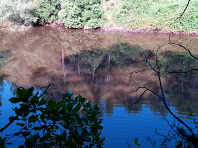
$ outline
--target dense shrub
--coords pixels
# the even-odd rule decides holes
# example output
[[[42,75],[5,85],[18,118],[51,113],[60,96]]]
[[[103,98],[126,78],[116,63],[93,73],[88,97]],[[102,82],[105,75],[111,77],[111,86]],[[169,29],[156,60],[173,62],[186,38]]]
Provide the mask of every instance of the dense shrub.
[[[97,28],[101,26],[102,26],[104,15],[102,7],[100,5],[100,0],[69,0],[71,1],[65,0],[67,1],[63,0],[61,2],[61,10],[59,13],[59,17],[62,23],[66,24],[64,25],[70,28],[80,28],[84,27],[91,28]]]
[[[34,4],[35,3],[37,9],[36,12],[40,19],[39,18],[40,23],[44,22],[45,23],[51,23],[56,20],[57,20],[58,13],[59,9],[58,11],[59,5],[59,1],[57,0],[34,0]]]
[[[43,96],[43,94],[46,94],[47,88],[42,95],[37,92],[33,93],[34,89],[33,87],[28,89],[20,88],[17,89],[17,97],[11,98],[9,102],[20,104],[20,107],[13,108],[16,115],[9,118],[10,122],[4,128],[0,129],[0,133],[13,123],[15,121],[16,125],[21,129],[14,133],[13,136],[18,136],[24,138],[24,144],[20,146],[20,148],[37,147],[45,147],[49,148],[56,147],[65,147],[69,148],[90,147],[96,146],[97,147],[102,147],[105,138],[100,138],[102,126],[100,125],[102,121],[97,118],[97,116],[100,112],[96,103],[92,105],[90,101],[80,96],[72,97],[73,93],[68,91],[67,93],[62,94],[62,99],[58,101],[51,99],[47,101]],[[5,147],[12,135],[10,135],[4,138],[0,137],[0,147]]]
[[[33,2],[27,0],[25,1],[17,0],[13,1],[5,0],[6,1],[2,0],[4,1],[0,1],[0,23],[4,25],[9,22],[9,25],[19,25],[19,26],[23,25],[27,26],[32,25],[32,24],[37,22],[38,18],[36,15],[35,10],[35,8]]]

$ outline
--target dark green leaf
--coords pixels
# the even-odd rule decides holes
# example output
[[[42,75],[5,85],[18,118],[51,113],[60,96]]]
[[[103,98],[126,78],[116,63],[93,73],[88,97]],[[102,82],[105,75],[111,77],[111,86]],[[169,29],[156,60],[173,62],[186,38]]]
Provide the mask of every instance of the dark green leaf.
[[[21,101],[17,98],[14,97],[8,100],[12,103],[17,103]]]
[[[73,105],[72,103],[68,103],[67,105],[67,109],[70,113],[71,109],[72,111]]]
[[[10,118],[9,116],[9,121],[12,122],[17,118],[12,116]]]
[[[23,123],[15,123],[18,125],[22,127],[26,124]]]
[[[46,101],[43,97],[38,104],[40,106],[46,104]]]
[[[138,143],[139,141],[140,140],[136,137],[134,140],[134,141],[137,146],[142,146]]]
[[[35,104],[34,103],[38,104],[39,102],[39,97],[37,96],[33,96],[30,101],[31,104]]]
[[[56,106],[56,102],[54,100],[50,99],[48,102],[48,104],[47,104],[50,109],[52,109]]]
[[[77,104],[73,106],[73,111],[78,112],[80,110],[81,106],[80,104]]]
[[[34,122],[38,119],[33,115],[31,115],[28,119],[28,121],[29,123]]]

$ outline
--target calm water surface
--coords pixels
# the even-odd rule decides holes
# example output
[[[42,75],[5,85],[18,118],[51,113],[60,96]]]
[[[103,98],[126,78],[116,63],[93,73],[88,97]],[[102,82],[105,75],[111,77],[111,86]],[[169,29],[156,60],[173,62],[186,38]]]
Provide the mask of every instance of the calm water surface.
[[[194,60],[185,50],[176,46],[168,44],[168,39],[168,35],[149,35],[112,32],[73,30],[68,30],[60,28],[40,27],[21,32],[14,32],[0,31],[0,123],[0,128],[8,122],[8,117],[13,113],[11,109],[14,106],[7,100],[13,96],[17,85],[18,86],[28,87],[36,85],[43,86],[47,85],[53,77],[53,85],[50,90],[57,98],[60,97],[60,93],[70,90],[76,95],[80,94],[99,105],[101,109],[100,118],[104,119],[102,124],[104,128],[102,135],[106,137],[106,139],[104,147],[134,147],[134,137],[139,137],[139,143],[144,147],[153,147],[148,139],[150,138],[156,142],[156,147],[160,146],[160,142],[163,137],[155,133],[156,129],[158,134],[167,134],[170,128],[166,121],[162,117],[161,112],[172,123],[176,122],[165,109],[161,101],[150,93],[146,93],[140,102],[131,107],[128,107],[135,102],[143,91],[131,92],[141,86],[146,86],[158,93],[159,91],[159,83],[156,75],[148,66],[145,62],[145,54],[147,53],[149,59],[152,65],[155,65],[155,55],[157,48],[165,42],[167,42],[159,51],[159,65],[165,76],[161,77],[166,96],[168,105],[174,112],[191,126],[194,126],[192,122],[192,116],[196,116],[198,112],[198,101],[197,97],[198,93],[198,76],[196,70],[186,74],[175,74],[167,75],[167,71],[187,71],[193,68],[198,68],[198,61]],[[181,43],[190,49],[195,56],[198,54],[198,38],[191,36],[172,36],[171,40],[177,43]],[[8,134],[17,128],[13,126],[3,132],[2,135]],[[174,140],[169,146],[174,144]]]

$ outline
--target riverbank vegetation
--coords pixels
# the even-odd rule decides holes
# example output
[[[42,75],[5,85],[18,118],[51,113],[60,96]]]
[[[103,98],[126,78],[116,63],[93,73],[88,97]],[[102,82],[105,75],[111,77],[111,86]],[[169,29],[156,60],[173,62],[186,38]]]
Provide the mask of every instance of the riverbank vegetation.
[[[54,99],[47,99],[45,96],[50,93],[46,92],[52,83],[45,87],[38,87],[42,90],[41,94],[39,91],[34,91],[34,86],[28,89],[22,88],[17,88],[16,92],[17,96],[9,99],[11,103],[18,104],[18,107],[13,108],[16,115],[9,117],[9,123],[0,129],[0,133],[7,129],[10,125],[15,124],[21,129],[10,135],[6,135],[3,139],[0,135],[0,148],[6,148],[6,144],[12,144],[7,141],[15,136],[22,137],[24,144],[20,145],[19,148],[32,147],[58,147],[76,148],[83,147],[87,148],[90,147],[96,147],[101,148],[105,139],[105,137],[101,138],[101,130],[104,128],[100,125],[102,120],[97,118],[100,112],[99,108],[96,103],[92,105],[91,102],[81,96],[73,97],[73,92],[68,91],[68,92],[62,94],[62,98],[55,101],[53,96],[53,95],[49,96]]]
[[[192,0],[189,5],[184,15],[179,20],[175,21],[177,17],[181,15],[188,1],[178,0],[157,0],[159,1],[151,0],[143,0],[139,1],[133,0],[89,0],[69,0],[71,1],[63,0],[27,0],[23,1],[19,0],[0,0],[0,25],[9,27],[18,26],[30,26],[50,24],[58,25],[62,24],[69,28],[84,28],[86,29],[103,27],[106,28],[113,28],[117,27],[131,29],[160,31],[158,30],[167,31],[185,31],[192,32],[198,30],[198,13],[197,9],[198,5],[198,0]]]
[[[198,1],[196,0],[192,0],[189,5],[186,11],[182,17],[176,21],[175,21],[182,13],[185,7],[186,7],[187,1],[179,0],[156,0],[158,1],[152,0],[120,0],[118,4],[112,6],[108,6],[105,11],[107,18],[107,24],[110,26],[122,26],[127,28],[152,30],[156,30],[156,31],[160,30],[183,31],[190,31],[197,30],[198,28],[198,13],[197,9],[198,5]]]

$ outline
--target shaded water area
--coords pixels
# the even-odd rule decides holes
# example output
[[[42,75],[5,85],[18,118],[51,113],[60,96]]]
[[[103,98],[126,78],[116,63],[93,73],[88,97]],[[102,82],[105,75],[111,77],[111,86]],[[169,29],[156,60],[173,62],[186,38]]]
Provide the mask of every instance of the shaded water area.
[[[191,71],[187,73],[179,74],[166,74],[169,72],[183,72],[198,68],[198,61],[192,58],[187,51],[178,46],[168,44],[168,35],[155,35],[135,34],[115,32],[103,32],[99,30],[92,31],[76,30],[68,30],[60,28],[42,27],[38,28],[33,28],[27,31],[17,32],[0,31],[0,122],[2,123],[0,127],[8,122],[7,116],[11,114],[11,106],[7,100],[13,95],[17,86],[28,87],[37,85],[46,87],[53,77],[53,84],[50,89],[56,98],[60,97],[61,92],[73,91],[75,95],[80,95],[99,105],[101,109],[100,118],[104,119],[102,124],[104,128],[102,135],[106,137],[106,139],[104,147],[134,147],[134,137],[139,137],[139,143],[144,147],[152,147],[151,141],[156,139],[156,147],[159,147],[162,137],[155,133],[156,128],[160,134],[167,134],[170,128],[166,121],[162,117],[161,112],[171,123],[175,122],[174,120],[164,107],[161,101],[149,92],[145,93],[141,101],[130,107],[138,98],[142,94],[143,90],[132,92],[142,85],[153,90],[157,93],[159,92],[159,84],[157,75],[148,65],[145,61],[145,53],[153,66],[155,63],[155,55],[157,48],[165,42],[167,42],[159,51],[158,56],[160,68],[163,74],[162,81],[169,107],[180,117],[193,127],[193,116],[196,116],[198,112],[198,75],[197,71]],[[171,36],[172,42],[180,43],[188,48],[196,56],[198,56],[198,38],[191,36]]]

